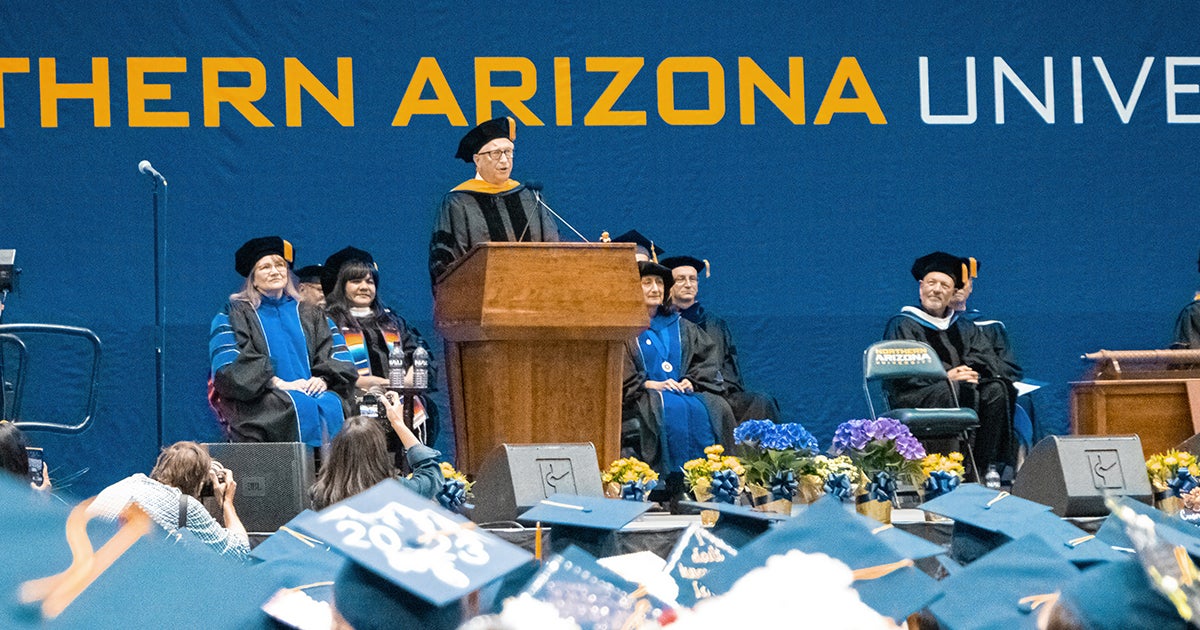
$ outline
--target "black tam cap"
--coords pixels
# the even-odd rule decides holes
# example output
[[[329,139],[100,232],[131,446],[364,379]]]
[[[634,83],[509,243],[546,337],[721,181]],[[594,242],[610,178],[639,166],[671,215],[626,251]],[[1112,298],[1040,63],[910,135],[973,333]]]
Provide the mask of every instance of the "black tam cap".
[[[673,276],[670,269],[660,264],[648,261],[639,261],[638,264],[640,277],[643,277],[652,275],[660,277],[664,283],[664,294],[669,294],[670,290],[674,283]]]
[[[298,269],[294,272],[297,277],[299,283],[319,283],[321,279],[323,269],[321,265],[309,265]]]
[[[481,123],[470,131],[461,139],[455,157],[467,163],[473,163],[473,156],[487,143],[497,138],[505,138],[515,142],[515,132],[516,122],[510,117],[500,117]]]
[[[964,263],[962,258],[941,251],[937,251],[916,259],[912,265],[911,272],[914,278],[919,281],[923,280],[928,273],[935,272],[940,272],[952,277],[956,288],[961,288],[964,284]]]
[[[327,295],[331,294],[336,287],[338,274],[345,264],[356,261],[364,264],[377,270],[378,268],[372,256],[369,252],[351,246],[347,246],[327,258],[324,264],[321,276],[322,291]]]
[[[699,259],[691,256],[672,256],[674,257],[664,258],[658,262],[664,266],[672,270],[679,267],[688,266],[692,267],[698,272],[703,271],[706,278],[710,276],[708,261]]]
[[[369,628],[373,629],[419,627],[428,630],[452,630],[458,627],[462,620],[461,606],[457,600],[443,605],[432,604],[400,587],[390,580],[348,560],[334,582],[335,605],[339,613],[355,628]]]
[[[251,239],[242,245],[235,253],[235,269],[242,277],[248,277],[260,259],[269,255],[279,255],[291,266],[294,260],[294,249],[290,242],[278,236],[270,236]]]
[[[610,242],[627,243],[635,243],[638,247],[638,252],[656,260],[659,255],[665,253],[663,249],[657,246],[648,238],[636,230],[630,230],[620,235],[612,238]]]

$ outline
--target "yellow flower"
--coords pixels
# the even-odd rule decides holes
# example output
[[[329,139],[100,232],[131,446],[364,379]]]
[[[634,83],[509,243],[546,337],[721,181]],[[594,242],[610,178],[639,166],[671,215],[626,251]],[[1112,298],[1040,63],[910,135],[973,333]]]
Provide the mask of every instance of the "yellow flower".
[[[724,452],[724,446],[717,444],[705,448],[704,451],[707,455],[716,455],[721,456]]]
[[[1173,456],[1169,455],[1163,458],[1163,464],[1167,466],[1177,466],[1179,462],[1177,458]]]

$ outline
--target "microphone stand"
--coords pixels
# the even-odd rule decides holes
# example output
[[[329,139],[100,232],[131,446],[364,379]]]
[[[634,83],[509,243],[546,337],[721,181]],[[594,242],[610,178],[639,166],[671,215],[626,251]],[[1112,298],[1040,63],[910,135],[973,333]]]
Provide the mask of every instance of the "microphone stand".
[[[536,189],[532,191],[538,204],[539,204],[551,213],[556,218],[570,229],[584,242],[591,242],[585,237],[561,216],[551,208],[543,201],[540,193],[540,189]]]
[[[162,449],[163,443],[165,388],[165,328],[166,314],[163,283],[164,279],[165,255],[166,246],[164,228],[167,203],[167,182],[160,176],[150,176],[154,182],[152,192],[154,248],[155,353],[156,385],[156,433],[158,448]]]

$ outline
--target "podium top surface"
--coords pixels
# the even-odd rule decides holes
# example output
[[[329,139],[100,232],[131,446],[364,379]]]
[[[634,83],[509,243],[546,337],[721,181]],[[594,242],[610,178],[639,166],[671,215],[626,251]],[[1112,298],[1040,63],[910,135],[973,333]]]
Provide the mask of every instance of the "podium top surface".
[[[649,317],[644,302],[633,245],[626,243],[483,243],[476,246],[449,268],[435,287],[434,313],[435,327],[449,341],[469,341],[511,339],[594,339],[625,340],[648,327]]]

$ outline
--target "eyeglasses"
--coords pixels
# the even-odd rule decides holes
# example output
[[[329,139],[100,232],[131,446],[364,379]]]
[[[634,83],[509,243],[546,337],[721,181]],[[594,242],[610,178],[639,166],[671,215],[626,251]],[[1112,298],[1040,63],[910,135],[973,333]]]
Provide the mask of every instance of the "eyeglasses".
[[[514,156],[514,149],[497,149],[490,151],[477,153],[476,155],[485,156],[494,161],[498,161],[502,157],[512,160]]]

